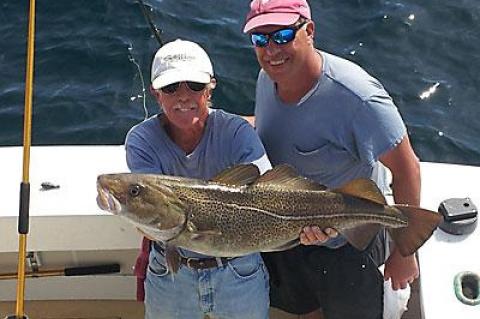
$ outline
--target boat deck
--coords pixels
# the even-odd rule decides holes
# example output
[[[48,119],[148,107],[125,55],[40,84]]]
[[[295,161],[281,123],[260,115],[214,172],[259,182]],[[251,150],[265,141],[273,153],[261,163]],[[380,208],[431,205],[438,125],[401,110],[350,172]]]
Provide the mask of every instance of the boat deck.
[[[113,275],[83,276],[27,279],[25,310],[32,319],[42,318],[49,319],[87,319],[114,318],[137,319],[143,318],[143,305],[135,301],[135,278],[132,272],[133,263],[140,244],[140,235],[126,222],[99,209],[95,203],[96,191],[95,183],[97,174],[127,171],[123,146],[46,146],[32,148],[31,178],[30,231],[27,244],[28,250],[38,253],[43,262],[41,269],[53,268],[57,266],[74,267],[90,264],[118,262],[121,266],[121,272]],[[434,235],[419,251],[421,278],[414,283],[408,311],[404,314],[403,319],[426,319],[459,317],[463,319],[480,318],[480,306],[467,306],[458,301],[452,289],[452,278],[459,271],[469,270],[478,272],[480,268],[480,255],[471,253],[478,250],[480,239],[480,230],[478,226],[474,234],[462,236],[452,236],[437,230]],[[0,205],[0,274],[16,271],[16,257],[18,246],[17,220],[19,196],[18,191],[21,179],[21,159],[22,151],[20,147],[1,147],[0,155],[2,159],[0,191],[2,198]],[[480,206],[480,195],[477,184],[480,179],[480,167],[432,163],[422,163],[422,207],[435,211],[441,201],[451,197],[462,198],[469,197]],[[0,284],[0,318],[14,313],[16,285],[15,280],[2,280]],[[294,318],[272,308],[271,319],[289,319]],[[59,189],[40,191],[42,181],[60,185]]]

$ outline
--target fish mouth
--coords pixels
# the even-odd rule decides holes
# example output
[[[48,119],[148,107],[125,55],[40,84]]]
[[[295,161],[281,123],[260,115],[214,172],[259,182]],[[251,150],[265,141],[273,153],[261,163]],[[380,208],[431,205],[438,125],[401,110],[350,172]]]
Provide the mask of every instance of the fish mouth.
[[[186,223],[181,223],[169,229],[163,229],[161,230],[154,227],[138,224],[137,225],[138,229],[139,227],[143,232],[156,240],[158,240],[166,242],[171,240],[175,238],[185,229],[186,225]]]
[[[117,215],[121,212],[122,208],[120,201],[107,190],[99,185],[97,185],[97,190],[98,194],[97,199],[97,205],[103,210],[105,210],[115,215]]]

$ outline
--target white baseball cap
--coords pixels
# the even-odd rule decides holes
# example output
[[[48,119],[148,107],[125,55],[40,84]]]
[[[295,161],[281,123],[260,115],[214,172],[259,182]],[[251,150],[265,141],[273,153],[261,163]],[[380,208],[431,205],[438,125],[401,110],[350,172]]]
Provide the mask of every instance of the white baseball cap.
[[[212,64],[206,52],[197,44],[193,42],[178,39],[164,45],[157,51],[153,60],[151,72],[151,80],[153,89],[159,89],[172,83],[189,81],[201,83],[209,83],[214,74]]]

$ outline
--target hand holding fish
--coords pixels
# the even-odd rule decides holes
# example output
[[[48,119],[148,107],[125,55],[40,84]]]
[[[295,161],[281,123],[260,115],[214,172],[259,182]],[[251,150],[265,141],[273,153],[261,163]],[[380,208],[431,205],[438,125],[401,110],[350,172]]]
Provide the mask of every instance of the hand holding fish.
[[[395,248],[392,253],[389,257],[385,263],[384,276],[385,280],[391,279],[392,285],[393,290],[405,289],[409,283],[411,284],[419,275],[419,270],[417,262],[415,255],[403,257]]]
[[[338,237],[338,233],[335,229],[331,228],[327,228],[322,231],[318,226],[307,226],[303,228],[303,229],[300,235],[300,240],[301,244],[306,245],[322,245],[326,243],[329,239]]]

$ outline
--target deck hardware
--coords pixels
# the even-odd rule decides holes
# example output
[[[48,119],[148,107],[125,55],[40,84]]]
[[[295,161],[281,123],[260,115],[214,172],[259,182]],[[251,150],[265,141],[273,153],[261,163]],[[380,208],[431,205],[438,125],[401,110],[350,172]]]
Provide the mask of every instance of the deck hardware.
[[[463,303],[467,305],[474,306],[480,305],[480,276],[473,272],[468,271],[464,271],[457,274],[454,279],[454,289],[457,299]]]
[[[470,198],[451,198],[443,201],[440,205],[438,211],[442,214],[444,218],[443,222],[438,227],[447,233],[455,235],[466,235],[471,233],[475,230],[477,223],[477,217],[478,213],[477,208]]]
[[[31,270],[34,273],[38,272],[40,268],[42,265],[40,255],[38,252],[28,252],[26,256],[26,258],[28,266]]]
[[[59,189],[60,187],[60,185],[51,183],[51,182],[46,181],[48,182],[42,182],[41,185],[40,191],[46,191],[54,189]]]

